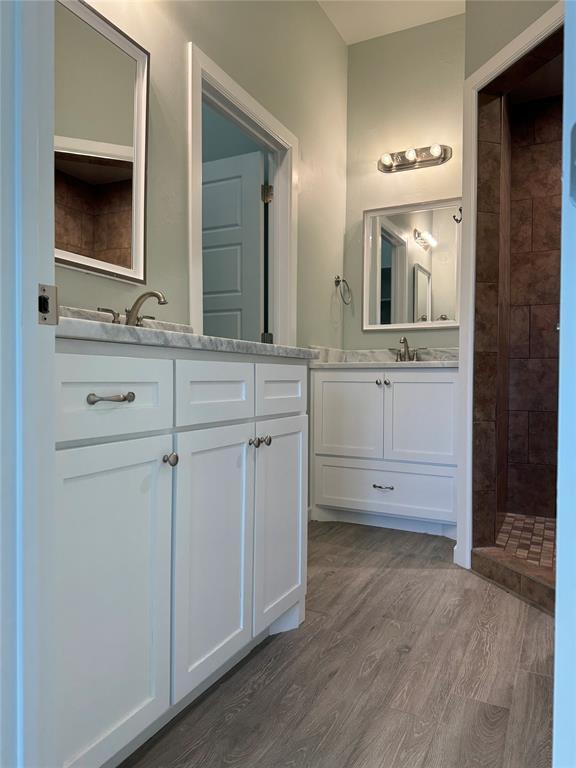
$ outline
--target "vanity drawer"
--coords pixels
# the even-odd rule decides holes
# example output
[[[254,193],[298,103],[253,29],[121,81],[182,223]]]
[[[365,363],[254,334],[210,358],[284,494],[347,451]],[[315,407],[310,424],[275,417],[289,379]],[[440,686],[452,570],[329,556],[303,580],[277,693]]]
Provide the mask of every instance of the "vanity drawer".
[[[456,522],[455,478],[453,473],[443,468],[419,468],[417,472],[403,471],[387,463],[322,457],[315,460],[315,489],[316,503],[320,506],[327,506],[399,517],[418,518],[433,521]]]
[[[256,364],[256,416],[261,416],[306,413],[307,408],[307,366],[279,364]]]
[[[254,363],[249,363],[176,360],[176,423],[177,427],[206,423],[215,423],[254,417],[255,410],[254,401]]]
[[[169,360],[126,358],[109,356],[62,354],[56,354],[57,397],[57,442],[121,435],[171,428],[173,424],[173,363]],[[89,399],[89,395],[101,398],[127,395],[132,392],[125,400],[119,402]]]

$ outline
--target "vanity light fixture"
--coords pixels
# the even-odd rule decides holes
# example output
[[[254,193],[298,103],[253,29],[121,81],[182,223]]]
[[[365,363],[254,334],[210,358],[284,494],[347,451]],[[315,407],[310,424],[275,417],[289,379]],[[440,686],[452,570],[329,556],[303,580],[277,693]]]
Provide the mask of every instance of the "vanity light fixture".
[[[377,164],[378,170],[384,173],[390,173],[442,164],[448,161],[452,156],[452,148],[449,146],[435,143],[430,146],[415,149],[411,148],[403,151],[388,153],[384,153],[379,159]]]
[[[415,228],[413,232],[414,239],[418,245],[424,249],[424,250],[428,250],[437,247],[438,243],[431,233],[427,231],[421,231]]]

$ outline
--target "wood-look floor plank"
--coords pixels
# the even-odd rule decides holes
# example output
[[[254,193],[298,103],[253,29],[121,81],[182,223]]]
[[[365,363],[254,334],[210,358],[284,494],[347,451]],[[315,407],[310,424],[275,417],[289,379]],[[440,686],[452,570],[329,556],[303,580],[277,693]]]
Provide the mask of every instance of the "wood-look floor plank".
[[[460,697],[452,696],[449,700],[442,720],[437,727],[427,756],[423,768],[510,768],[505,761],[505,745],[509,714],[508,709]],[[523,768],[532,768],[528,762]]]
[[[519,670],[514,692],[507,735],[504,764],[505,768],[550,768],[552,747],[552,681],[550,677]]]
[[[554,631],[554,619],[547,614],[531,606],[528,611],[520,659],[520,668],[527,671],[552,677],[553,673]]]
[[[453,542],[437,537],[336,523],[313,523],[309,546],[310,570],[306,622],[297,630],[269,639],[126,763],[121,768],[376,768],[549,768],[548,739],[522,733],[524,716],[538,732],[550,733],[549,688],[539,687],[538,680],[552,680],[531,673],[549,671],[552,646],[549,618],[451,562]],[[510,705],[512,709],[505,748],[503,740]],[[516,756],[512,746],[520,739],[524,745]],[[501,761],[505,750],[511,762]]]
[[[454,689],[454,693],[465,698],[471,698],[481,702],[509,708],[511,704],[516,672],[524,631],[528,606],[513,595],[491,585],[477,617],[468,647]]]

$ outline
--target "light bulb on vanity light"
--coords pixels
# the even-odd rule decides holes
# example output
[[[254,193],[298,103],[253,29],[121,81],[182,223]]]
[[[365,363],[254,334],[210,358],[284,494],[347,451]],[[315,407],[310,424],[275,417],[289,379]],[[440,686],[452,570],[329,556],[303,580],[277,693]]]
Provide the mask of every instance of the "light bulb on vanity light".
[[[410,162],[415,162],[417,158],[417,154],[415,149],[412,148],[405,151],[405,158]]]
[[[430,153],[433,157],[437,158],[441,156],[442,154],[442,146],[439,144],[435,143],[430,146]]]
[[[381,157],[380,159],[382,164],[387,167],[391,167],[393,164],[393,159],[390,153],[384,153]]]

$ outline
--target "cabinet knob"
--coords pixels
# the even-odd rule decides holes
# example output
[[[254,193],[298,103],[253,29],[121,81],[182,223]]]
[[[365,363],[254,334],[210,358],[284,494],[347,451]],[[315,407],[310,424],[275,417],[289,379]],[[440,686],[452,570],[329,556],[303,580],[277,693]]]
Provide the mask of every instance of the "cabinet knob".
[[[270,446],[270,445],[272,441],[272,437],[269,435],[268,435],[263,438],[263,442],[264,442],[266,446]]]
[[[377,386],[382,386],[382,379],[378,378],[377,378],[375,382]]]
[[[389,379],[385,378],[387,379],[384,379],[384,383],[386,386],[390,386],[391,383]]]
[[[163,458],[163,462],[168,464],[172,467],[174,467],[178,464],[179,460],[179,457],[177,453],[173,452],[172,453],[164,455]]]
[[[257,437],[255,438],[250,438],[248,442],[249,446],[253,446],[256,448],[260,447],[262,440],[261,438]]]

